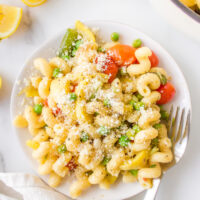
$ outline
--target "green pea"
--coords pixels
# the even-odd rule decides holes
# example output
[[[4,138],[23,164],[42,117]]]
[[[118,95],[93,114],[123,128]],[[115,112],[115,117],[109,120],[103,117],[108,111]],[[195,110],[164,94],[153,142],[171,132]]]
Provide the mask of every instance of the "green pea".
[[[169,117],[169,113],[167,111],[163,110],[161,110],[160,113],[161,115],[161,119],[164,120],[168,121]]]
[[[134,170],[129,170],[129,171],[133,176],[137,176],[138,173],[138,169],[132,169]]]
[[[105,157],[104,158],[101,163],[102,165],[106,166],[111,159],[112,158]]]
[[[60,153],[64,153],[68,150],[67,149],[65,144],[60,144],[62,145],[58,146],[57,151]]]
[[[115,42],[119,40],[119,34],[117,32],[113,32],[111,35],[111,40]]]
[[[157,166],[154,164],[149,167],[151,168],[155,168]]]
[[[133,105],[134,109],[138,111],[142,108],[144,108],[144,106],[145,106],[143,102],[135,102]]]
[[[61,72],[60,68],[54,68],[53,73],[53,77],[56,78],[60,75],[58,74],[61,74]]]
[[[83,132],[82,131],[81,136],[80,138],[81,142],[85,142],[89,139],[89,135],[85,132]]]
[[[107,97],[104,101],[104,106],[109,107],[111,106],[110,101]]]
[[[152,139],[151,143],[152,147],[158,147],[159,140],[157,139],[159,138],[156,138]]]
[[[106,128],[108,127],[102,126],[97,130],[98,133],[104,136],[106,136],[110,133],[110,129]]]
[[[152,126],[156,129],[157,129],[161,128],[161,124],[160,125],[159,123]]]
[[[77,96],[75,93],[71,93],[69,94],[70,96],[69,97],[70,101],[74,102],[75,100],[76,102]]]
[[[139,48],[141,46],[142,42],[140,39],[136,39],[135,41],[134,39],[132,46],[135,48]]]
[[[122,135],[119,139],[119,143],[122,147],[126,147],[130,141],[126,135]]]
[[[38,114],[38,115],[42,113],[42,108],[43,108],[42,104],[36,104],[36,106],[35,104],[33,109],[36,114]]]

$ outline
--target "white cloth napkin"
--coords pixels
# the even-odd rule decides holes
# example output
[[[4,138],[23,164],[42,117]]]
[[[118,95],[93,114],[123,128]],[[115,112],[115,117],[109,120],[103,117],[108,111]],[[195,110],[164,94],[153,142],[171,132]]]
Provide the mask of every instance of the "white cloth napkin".
[[[71,200],[70,198],[58,192],[51,188],[38,177],[37,177],[33,175],[21,173],[0,173],[0,200]],[[139,200],[143,199],[144,194],[143,193],[133,198],[128,199],[130,200]]]
[[[0,200],[69,200],[71,199],[62,194],[56,191],[48,186],[39,178],[33,175],[28,174],[14,173],[0,173]]]

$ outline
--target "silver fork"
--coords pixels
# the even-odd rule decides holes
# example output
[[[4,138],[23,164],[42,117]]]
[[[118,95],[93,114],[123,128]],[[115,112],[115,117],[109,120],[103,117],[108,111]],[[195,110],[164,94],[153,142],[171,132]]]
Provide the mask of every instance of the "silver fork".
[[[170,110],[169,121],[167,125],[168,131],[168,136],[171,138],[172,142],[172,148],[174,156],[174,158],[172,162],[168,164],[164,165],[163,171],[164,175],[167,170],[175,165],[180,161],[183,156],[186,149],[187,143],[189,138],[189,134],[191,117],[191,112],[189,109],[187,112],[185,108],[181,109],[180,107],[177,107],[174,112],[173,105]],[[147,190],[146,194],[143,200],[154,200],[156,196],[157,191],[160,184],[161,179],[155,179],[153,182],[153,186],[151,189]]]

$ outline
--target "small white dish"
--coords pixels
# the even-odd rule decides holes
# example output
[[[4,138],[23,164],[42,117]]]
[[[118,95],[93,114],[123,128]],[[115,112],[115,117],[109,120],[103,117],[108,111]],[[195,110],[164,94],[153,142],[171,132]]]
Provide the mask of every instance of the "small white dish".
[[[191,109],[191,103],[190,96],[187,84],[185,79],[180,69],[174,60],[158,43],[154,41],[146,35],[137,30],[130,26],[120,23],[109,21],[88,21],[84,23],[90,27],[99,27],[99,34],[104,41],[110,41],[110,36],[113,31],[120,33],[120,42],[131,45],[134,39],[140,38],[143,42],[143,44],[151,48],[157,55],[159,57],[160,63],[159,65],[165,68],[168,73],[172,76],[172,82],[175,86],[177,92],[174,99],[168,106],[170,107],[171,104],[180,105],[186,108]],[[33,53],[33,54],[25,63],[16,81],[12,92],[11,103],[11,112],[12,120],[18,114],[24,110],[24,106],[22,102],[23,97],[17,95],[19,91],[21,86],[19,87],[18,81],[29,77],[33,68],[31,67],[33,62],[34,58],[40,57],[49,58],[55,56],[56,51],[65,32],[64,30],[49,40]],[[77,199],[84,200],[118,200],[125,199],[132,196],[136,195],[144,190],[138,183],[128,183],[130,184],[123,183],[119,180],[108,190],[103,190],[96,186],[91,187],[87,192],[84,192],[82,196]],[[31,155],[31,151],[25,144],[27,139],[31,139],[31,135],[29,134],[27,129],[19,129],[15,128],[15,131],[19,140],[21,146],[25,154],[25,157],[30,160],[31,164],[36,171],[38,166],[38,165]],[[63,181],[63,184],[56,189],[61,192],[69,196],[69,187],[74,177],[67,177],[67,179]],[[47,181],[47,176],[40,176],[46,183]]]

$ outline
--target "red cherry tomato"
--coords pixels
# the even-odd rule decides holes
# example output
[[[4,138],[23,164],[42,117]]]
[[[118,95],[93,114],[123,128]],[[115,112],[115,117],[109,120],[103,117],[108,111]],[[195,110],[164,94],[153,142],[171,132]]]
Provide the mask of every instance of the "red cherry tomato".
[[[115,63],[111,58],[109,55],[105,54],[100,54],[99,57],[96,58],[97,68],[104,73],[108,75],[109,75],[109,78],[108,82],[111,83],[115,78],[118,72],[118,67]]]
[[[174,96],[176,92],[175,88],[174,87],[171,83],[168,82],[167,84],[163,85],[161,85],[159,89],[156,91],[160,92],[161,96],[161,98],[157,103],[161,105],[164,104],[168,103]]]
[[[151,63],[151,67],[155,67],[158,66],[159,62],[159,60],[155,53],[152,51],[152,55],[148,57],[150,58],[149,59]]]
[[[116,63],[120,66],[127,66],[131,64],[135,63],[136,59],[135,54],[135,48],[132,47],[132,46],[121,44],[116,44],[116,45],[111,47],[111,48],[108,49],[108,53],[115,62]]]

